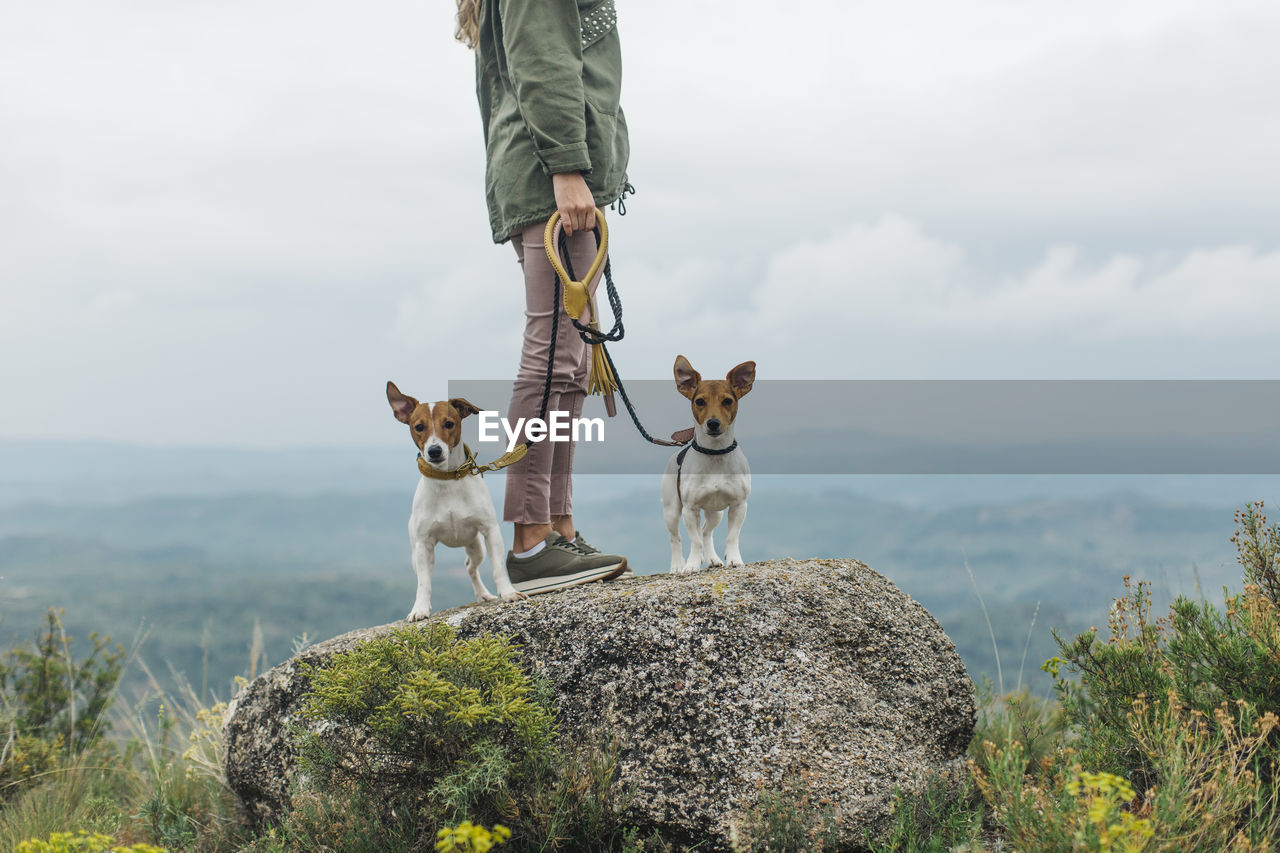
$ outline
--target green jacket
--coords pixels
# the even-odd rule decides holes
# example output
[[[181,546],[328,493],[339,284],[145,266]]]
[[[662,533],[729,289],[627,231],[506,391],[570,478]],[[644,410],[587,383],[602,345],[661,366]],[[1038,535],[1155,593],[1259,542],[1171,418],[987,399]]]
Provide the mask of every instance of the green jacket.
[[[476,57],[478,94],[486,144],[486,193],[494,241],[500,243],[522,227],[547,220],[556,209],[551,174],[577,171],[583,174],[598,206],[606,206],[619,198],[625,185],[629,148],[626,125],[620,105],[621,52],[613,0],[482,0]]]

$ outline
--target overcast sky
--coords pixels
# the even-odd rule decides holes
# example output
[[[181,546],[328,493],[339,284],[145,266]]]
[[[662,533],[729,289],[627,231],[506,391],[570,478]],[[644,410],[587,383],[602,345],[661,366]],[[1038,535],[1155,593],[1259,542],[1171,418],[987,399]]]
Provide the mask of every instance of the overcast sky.
[[[1032,3],[1023,0],[895,3],[618,0],[635,195],[625,219],[612,218],[614,268],[626,310],[627,339],[611,349],[626,378],[665,379],[678,351],[708,375],[755,358],[761,378],[1276,378],[1280,354],[1280,6],[1271,0]],[[491,244],[482,197],[483,154],[470,53],[452,40],[452,1],[367,3],[218,0],[60,0],[9,5],[0,32],[0,438],[100,438],[148,443],[278,446],[404,442],[383,395],[387,378],[422,399],[443,397],[449,378],[509,378],[518,357],[523,295],[512,248]]]

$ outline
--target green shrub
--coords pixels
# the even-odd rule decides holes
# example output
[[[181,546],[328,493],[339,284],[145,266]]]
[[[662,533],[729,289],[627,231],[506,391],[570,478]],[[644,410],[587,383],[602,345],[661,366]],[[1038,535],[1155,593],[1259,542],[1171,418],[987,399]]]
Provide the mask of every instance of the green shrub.
[[[388,849],[464,821],[511,827],[513,849],[558,850],[605,850],[622,838],[616,817],[614,748],[565,750],[559,745],[550,688],[530,678],[520,667],[518,651],[508,638],[491,635],[459,642],[447,624],[406,627],[333,657],[326,666],[307,669],[312,685],[303,714],[313,721],[326,721],[319,734],[302,734],[297,741],[303,765],[312,778],[310,832],[327,838],[324,821],[339,814],[331,804],[336,800],[374,811]],[[295,830],[299,815],[291,816],[281,831]]]
[[[105,639],[91,635],[92,649],[82,661],[73,658],[73,641],[63,633],[60,611],[51,609],[36,642],[15,648],[0,660],[0,837],[0,850],[95,850],[108,841],[122,850],[169,849],[193,853],[219,853],[239,849],[247,829],[237,814],[237,804],[224,779],[223,703],[207,706],[185,682],[166,693],[140,659],[130,661],[149,678],[150,689],[133,708],[115,700],[125,652]],[[126,846],[145,841],[158,847]]]
[[[1068,720],[1060,702],[1033,695],[1027,687],[1000,697],[993,694],[990,679],[985,679],[978,691],[979,707],[974,734],[969,750],[970,758],[980,759],[983,753],[982,745],[989,742],[1002,749],[1015,742],[1021,744],[1027,761],[1025,772],[1029,772],[1061,745],[1068,736]]]
[[[49,609],[44,629],[37,635],[33,644],[15,646],[0,661],[0,801],[17,793],[21,784],[51,772],[63,758],[72,758],[99,744],[111,725],[107,715],[122,668],[124,652],[119,646],[112,647],[109,639],[90,634],[91,652],[79,662],[72,657],[73,639],[65,634],[59,610]]]
[[[268,830],[266,834],[243,849],[242,853],[329,853],[336,850],[345,853],[405,853],[427,849],[422,831],[410,817],[395,809],[388,809],[369,792],[356,788],[351,782],[337,782],[324,790],[310,789],[297,792],[281,824]]]
[[[1149,584],[1125,582],[1125,593],[1116,601],[1109,618],[1109,638],[1101,643],[1093,630],[1068,641],[1058,638],[1062,656],[1046,664],[1069,718],[1080,730],[1079,748],[1083,762],[1131,778],[1144,789],[1154,782],[1153,758],[1137,745],[1129,728],[1135,702],[1142,702],[1148,714],[1168,698],[1195,711],[1212,724],[1218,707],[1240,703],[1258,711],[1280,710],[1280,608],[1268,590],[1280,589],[1275,573],[1280,534],[1275,525],[1268,527],[1259,503],[1237,513],[1238,528],[1234,537],[1247,585],[1237,596],[1224,593],[1224,608],[1183,598],[1176,599],[1167,617],[1155,620],[1151,613]],[[1258,748],[1264,774],[1271,775],[1270,765],[1279,758],[1280,739],[1272,738]],[[1061,669],[1079,675],[1078,682],[1065,678]]]
[[[980,849],[983,834],[984,810],[980,796],[971,781],[965,779],[958,786],[943,778],[934,778],[927,781],[920,792],[896,791],[893,802],[893,821],[887,837],[871,846],[875,853],[945,853],[949,851]]]
[[[1156,703],[1137,702],[1129,727],[1134,741],[1152,760],[1155,784],[1138,800],[1153,822],[1154,850],[1275,850],[1280,839],[1280,798],[1273,765],[1261,758],[1263,751],[1273,749],[1274,734],[1280,724],[1274,712],[1259,713],[1242,700],[1232,705],[1222,704],[1209,715],[1181,704],[1174,695]]]
[[[1029,759],[1017,741],[1002,749],[989,742],[983,745],[982,759],[971,763],[975,782],[991,806],[1002,837],[1011,849],[1049,853],[1134,853],[1141,850],[1170,849],[1192,849],[1147,847],[1153,833],[1152,821],[1131,811],[1135,792],[1128,781],[1112,774],[1088,772],[1062,761],[1040,763],[1037,773],[1024,773]]]
[[[137,778],[128,765],[121,763],[119,755],[102,756],[91,750],[71,760],[62,757],[55,769],[39,779],[40,784],[29,783],[15,786],[16,793],[5,801],[0,811],[0,850],[15,850],[21,842],[35,838],[46,838],[56,832],[64,832],[68,827],[115,836],[129,823],[132,807],[130,800],[139,786]]]
[[[513,646],[504,638],[489,637],[467,642],[454,642],[452,629],[438,622],[425,631],[407,627],[335,657],[327,668],[308,670],[313,685],[303,714],[313,720],[324,720],[370,735],[370,745],[355,753],[336,754],[334,744],[314,734],[301,742],[304,760],[327,781],[349,780],[395,791],[411,800],[424,799],[450,823],[458,823],[470,816],[496,823],[515,806],[516,783],[534,773],[551,755],[555,720],[547,707],[535,700],[533,684],[516,663]]]
[[[986,727],[981,743],[971,751],[971,772],[1006,840],[1015,849],[1054,851],[1264,851],[1280,847],[1280,685],[1279,528],[1267,525],[1259,503],[1237,513],[1236,544],[1246,583],[1242,594],[1225,594],[1222,608],[1180,597],[1165,618],[1153,618],[1148,585],[1125,580],[1125,591],[1112,608],[1105,642],[1092,630],[1069,641],[1058,638],[1062,656],[1047,661],[1044,668],[1053,677],[1068,727],[1060,738],[1041,739],[1053,714],[1033,713],[1031,726]]]
[[[227,786],[224,767],[225,750],[223,721],[227,704],[204,705],[189,684],[163,695],[153,681],[154,694],[140,701],[130,714],[120,716],[124,727],[131,736],[129,769],[133,776],[135,789],[128,798],[131,829],[141,838],[169,849],[188,851],[218,851],[232,848],[246,831],[237,813],[236,799]]]
[[[1263,502],[1259,501],[1236,513],[1237,532],[1230,538],[1238,553],[1238,559],[1243,567],[1245,585],[1254,585],[1273,603],[1280,604],[1280,525],[1267,525]]]
[[[731,844],[735,853],[818,853],[827,850],[835,850],[838,842],[838,827],[833,806],[827,802],[813,802],[806,785],[795,780],[778,788],[766,788],[761,791],[755,805],[743,816],[742,820],[731,827]]]
[[[1002,748],[986,741],[971,767],[976,783],[991,806],[1001,833],[1014,849],[1045,851],[1144,851],[1166,853],[1189,851],[1274,851],[1280,832],[1277,788],[1256,773],[1258,749],[1278,726],[1273,713],[1257,718],[1220,708],[1212,726],[1196,711],[1168,702],[1138,709],[1130,719],[1129,735],[1137,748],[1148,751],[1155,784],[1144,791],[1116,773],[1086,770],[1066,746],[1038,763],[1030,762],[1022,745],[1016,741]]]

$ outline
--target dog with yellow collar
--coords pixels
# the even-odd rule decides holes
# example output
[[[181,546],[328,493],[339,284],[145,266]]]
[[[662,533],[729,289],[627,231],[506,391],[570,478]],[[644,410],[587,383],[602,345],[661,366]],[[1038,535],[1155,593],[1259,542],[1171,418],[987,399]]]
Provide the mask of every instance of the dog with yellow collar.
[[[387,397],[396,419],[410,427],[412,437],[419,450],[419,468],[422,474],[414,494],[409,525],[412,565],[417,578],[416,596],[407,621],[425,620],[431,612],[431,592],[435,545],[465,549],[465,566],[478,601],[515,600],[527,597],[513,586],[504,561],[505,547],[492,500],[481,477],[469,474],[475,463],[462,442],[461,423],[467,416],[478,414],[480,409],[462,397],[428,404],[401,393],[393,382],[387,382]],[[488,591],[478,572],[488,550],[497,596]]]

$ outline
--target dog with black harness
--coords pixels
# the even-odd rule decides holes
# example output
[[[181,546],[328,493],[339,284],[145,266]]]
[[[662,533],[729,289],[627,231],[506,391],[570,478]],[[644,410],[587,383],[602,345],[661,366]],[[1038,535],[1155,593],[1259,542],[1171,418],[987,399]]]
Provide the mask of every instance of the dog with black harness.
[[[749,464],[733,434],[739,400],[751,390],[755,376],[755,362],[747,361],[731,369],[724,380],[704,380],[685,357],[680,354],[673,365],[677,390],[690,401],[695,423],[693,440],[670,459],[663,476],[662,495],[664,518],[669,531],[672,550],[670,570],[677,573],[696,571],[704,566],[744,566],[739,543],[751,486]],[[716,554],[712,534],[727,510],[728,518],[724,561]],[[683,555],[679,527],[682,519],[692,544],[687,559]]]

